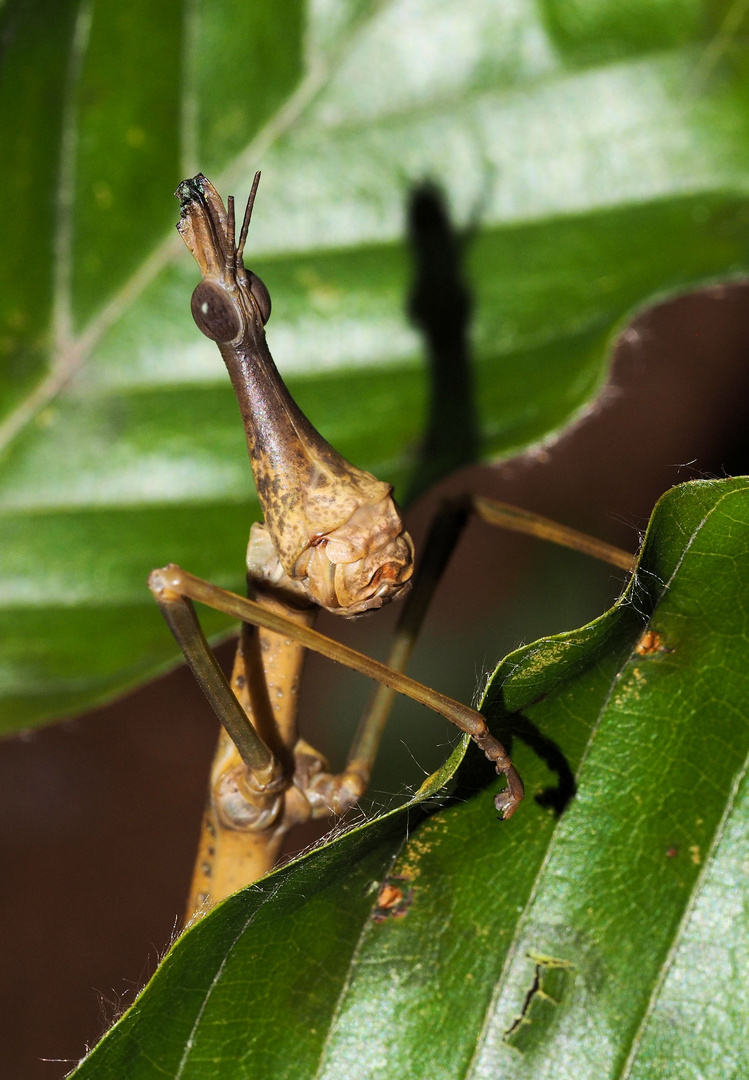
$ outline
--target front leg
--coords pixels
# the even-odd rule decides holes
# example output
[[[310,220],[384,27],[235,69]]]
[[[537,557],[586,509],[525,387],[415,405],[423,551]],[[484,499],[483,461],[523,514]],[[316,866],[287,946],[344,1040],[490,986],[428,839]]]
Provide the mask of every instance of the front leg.
[[[286,635],[243,624],[229,685],[204,636],[190,600],[181,593],[178,580],[166,570],[152,572],[149,585],[188,663],[223,727],[212,766],[206,807],[187,909],[187,919],[268,872],[274,866],[287,831],[311,817],[311,807],[296,782],[297,702],[304,649]],[[265,585],[256,560],[255,600],[266,609],[304,626],[310,626],[317,611],[313,607],[286,602]],[[252,565],[252,542],[248,562]],[[209,594],[212,587],[203,583]]]
[[[285,636],[305,647],[355,670],[420,703],[449,720],[472,739],[495,765],[498,772],[506,777],[508,788],[496,797],[495,803],[505,819],[513,814],[523,797],[522,783],[504,747],[489,733],[485,718],[478,711],[314,630],[268,609],[264,605],[205,582],[174,565],[152,573],[151,580],[166,581],[171,589],[187,599],[203,603],[243,621]]]
[[[298,688],[304,650],[286,637],[245,625],[241,629],[231,680],[231,690],[253,723],[260,721],[271,743],[280,744],[277,760],[284,762],[283,782],[260,816],[247,793],[244,778],[246,766],[226,730],[222,727],[212,765],[199,845],[186,910],[186,922],[195,914],[203,912],[225,897],[268,873],[277,862],[286,835],[290,829],[311,818],[310,804],[297,787],[295,773],[295,755],[290,751],[295,735]],[[271,716],[275,722],[272,734],[268,721]]]

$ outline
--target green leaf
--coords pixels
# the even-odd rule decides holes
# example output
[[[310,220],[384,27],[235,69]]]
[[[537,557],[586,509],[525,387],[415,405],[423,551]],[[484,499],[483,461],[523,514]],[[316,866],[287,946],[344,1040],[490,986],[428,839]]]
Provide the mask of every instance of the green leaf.
[[[510,822],[498,823],[490,798],[498,782],[473,748],[460,764],[462,747],[420,797],[429,796],[458,767],[448,806],[416,826],[419,799],[307,855],[227,900],[181,938],[135,1004],[73,1075],[79,1080],[89,1077],[140,1080],[166,1076],[222,1080],[249,1076],[307,1078],[473,1077],[716,1078],[741,1075],[746,1042],[745,966],[749,936],[743,888],[749,840],[747,615],[749,602],[749,479],[688,483],[667,493],[656,507],[636,574],[621,600],[601,618],[577,631],[538,641],[506,657],[491,680],[483,707],[499,735],[515,737],[515,753],[529,796]],[[377,883],[396,883],[404,895],[396,915],[376,910]]]
[[[144,588],[149,569],[173,560],[220,584],[240,587],[248,524],[257,514],[235,405],[218,354],[190,322],[188,303],[197,271],[173,231],[176,183],[199,169],[240,198],[256,166],[264,171],[251,238],[251,260],[274,296],[269,342],[298,400],[324,435],[354,462],[400,484],[414,475],[429,386],[420,341],[405,312],[412,271],[403,232],[410,195],[426,178],[441,186],[456,227],[476,227],[465,253],[473,301],[472,341],[480,449],[484,457],[507,455],[558,430],[583,410],[603,383],[611,341],[631,313],[650,299],[748,269],[749,83],[740,12],[685,0],[626,4],[443,2],[336,0],[272,5],[224,0],[118,4],[111,0],[10,0],[1,11],[0,121],[6,206],[0,305],[0,602],[2,726],[7,731],[92,705],[174,661],[174,647]],[[208,633],[226,631],[226,620],[209,614]]]

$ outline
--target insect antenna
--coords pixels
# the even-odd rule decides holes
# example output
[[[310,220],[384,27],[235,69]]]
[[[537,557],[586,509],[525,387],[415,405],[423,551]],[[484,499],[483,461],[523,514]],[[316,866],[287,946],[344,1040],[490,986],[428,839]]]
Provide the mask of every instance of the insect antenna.
[[[261,173],[258,171],[255,175],[250,193],[249,195],[235,256],[235,265],[239,265],[242,261],[244,248],[247,237],[253,207]]]
[[[229,195],[227,199],[227,238],[231,259],[235,261],[235,215],[234,196]]]

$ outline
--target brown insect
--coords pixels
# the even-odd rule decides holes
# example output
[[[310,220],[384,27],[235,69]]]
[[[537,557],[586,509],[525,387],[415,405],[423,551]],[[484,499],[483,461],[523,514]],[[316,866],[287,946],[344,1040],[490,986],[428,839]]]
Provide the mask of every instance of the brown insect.
[[[265,326],[271,311],[270,294],[258,276],[244,268],[243,254],[260,173],[255,176],[237,243],[233,197],[226,208],[212,184],[201,174],[180,184],[181,217],[177,228],[198,263],[202,278],[192,295],[191,310],[199,329],[218,344],[237,396],[264,521],[252,526],[247,554],[248,599],[226,591],[171,565],[152,572],[148,583],[176,640],[224,728],[213,764],[203,829],[188,906],[188,916],[202,911],[272,868],[287,831],[308,820],[346,812],[365,792],[394,693],[404,693],[448,718],[473,739],[508,782],[494,802],[503,819],[512,816],[523,797],[523,784],[502,744],[492,736],[481,713],[408,678],[403,673],[434,588],[470,513],[494,524],[553,540],[630,569],[631,555],[522,510],[473,495],[447,503],[431,530],[417,576],[413,576],[413,546],[392,496],[392,487],[346,461],[322,438],[293,401],[276,368],[266,343]],[[331,774],[323,757],[299,736],[297,722],[298,686],[305,649],[312,649],[370,676],[380,684],[370,701],[341,774]],[[315,632],[311,627],[319,608],[350,618],[375,609],[409,592],[386,666]],[[192,606],[195,600],[239,618],[242,627],[230,684],[225,678],[204,637]]]

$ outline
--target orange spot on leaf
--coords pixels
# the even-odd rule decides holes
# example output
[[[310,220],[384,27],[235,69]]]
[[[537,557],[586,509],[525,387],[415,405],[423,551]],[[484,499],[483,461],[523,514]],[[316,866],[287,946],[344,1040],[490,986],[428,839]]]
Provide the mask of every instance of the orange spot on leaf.
[[[641,656],[648,656],[658,652],[663,652],[667,651],[665,646],[663,637],[657,632],[652,630],[648,630],[643,633],[635,647],[636,653]]]
[[[396,881],[405,881],[405,878],[395,877],[386,879],[380,887],[372,916],[373,921],[377,923],[384,922],[388,917],[400,918],[407,914],[413,898],[413,889],[404,890]]]

